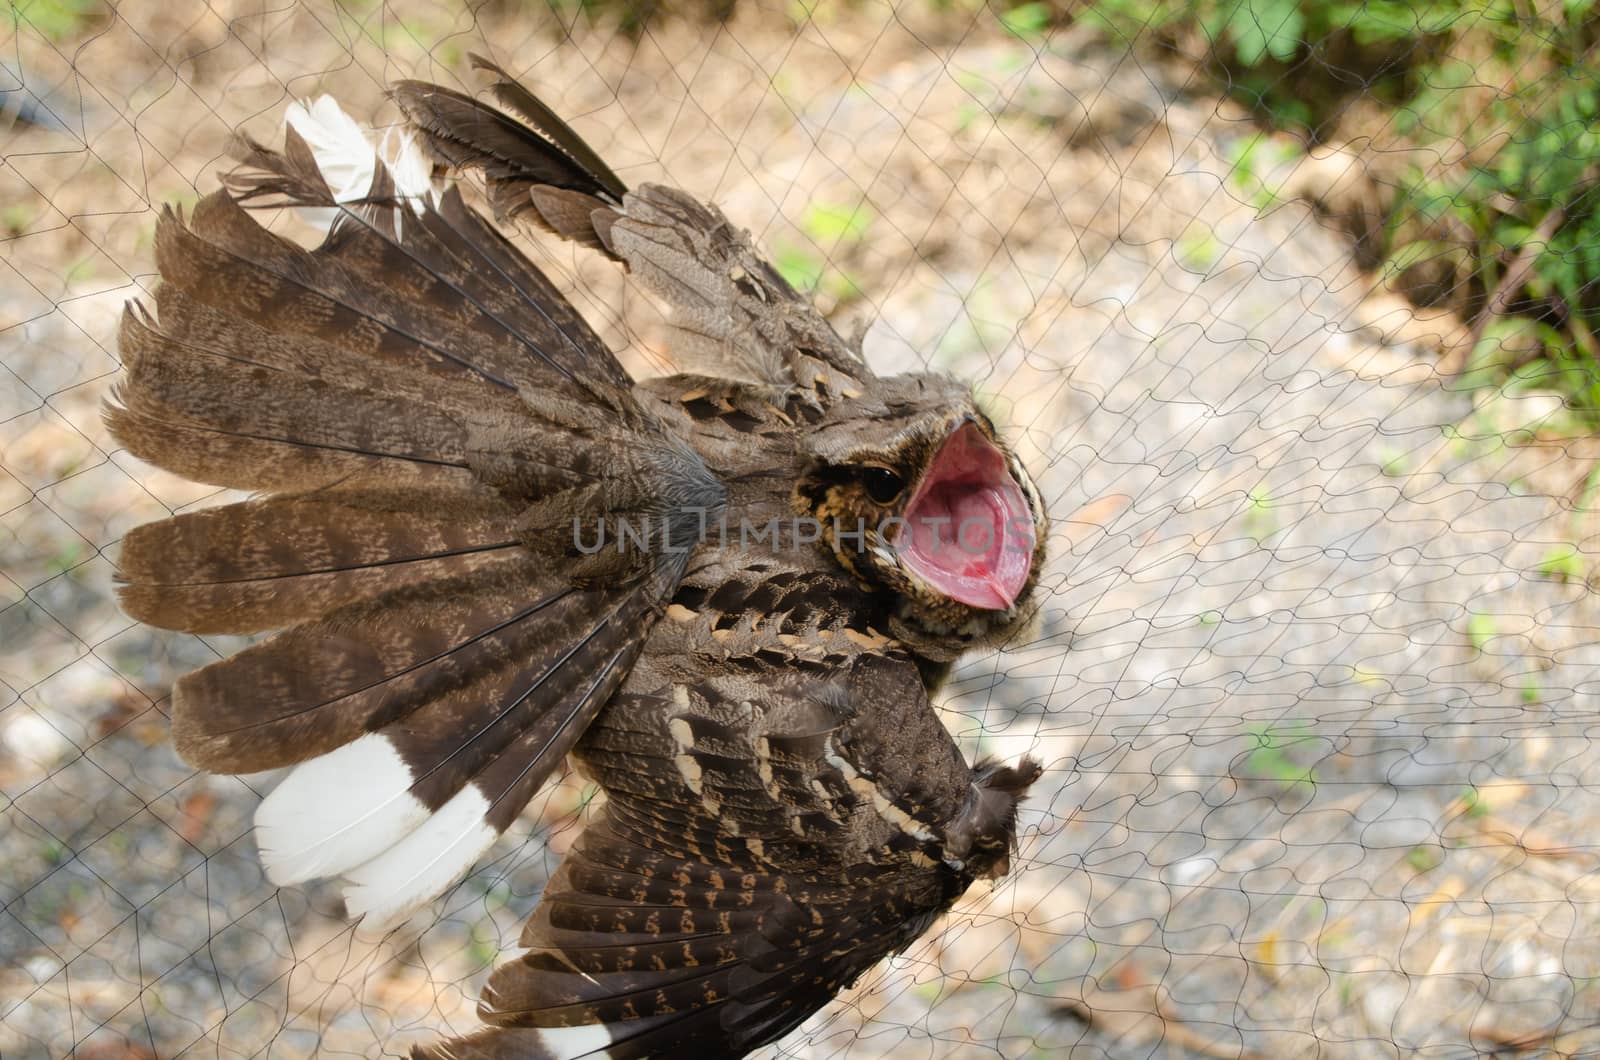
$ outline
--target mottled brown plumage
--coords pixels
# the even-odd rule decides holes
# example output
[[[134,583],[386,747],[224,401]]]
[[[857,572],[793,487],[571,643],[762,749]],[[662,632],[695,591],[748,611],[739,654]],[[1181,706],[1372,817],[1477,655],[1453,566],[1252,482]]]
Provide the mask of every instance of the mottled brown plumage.
[[[263,856],[278,882],[343,874],[351,910],[390,920],[449,886],[511,821],[569,752],[608,800],[553,878],[522,936],[528,953],[496,971],[483,996],[483,1032],[422,1050],[424,1056],[656,1055],[689,1048],[736,1055],[782,1036],[877,961],[912,941],[975,880],[1006,871],[1021,799],[1039,766],[967,765],[928,701],[948,660],[1015,632],[1036,581],[1046,518],[1033,485],[963,386],[937,374],[880,378],[717,210],[660,185],[630,190],[549,110],[496,69],[495,97],[515,118],[448,89],[402,81],[393,95],[442,166],[480,172],[498,217],[521,218],[614,257],[672,309],[674,351],[695,373],[635,382],[536,268],[453,190],[416,207],[379,166],[364,201],[337,205],[308,145],[291,129],[282,153],[247,142],[244,169],[185,220],[169,212],[158,227],[155,314],[130,307],[121,337],[127,375],[108,414],[115,436],[135,455],[198,480],[255,491],[254,499],[138,528],[122,546],[123,603],[138,619],[190,632],[279,633],[178,683],[174,735],[187,759],[217,773],[297,766],[257,816]],[[338,207],[340,219],[312,251],[266,232],[245,210],[254,204]],[[919,529],[930,515],[1009,530],[1018,548],[960,549]]]

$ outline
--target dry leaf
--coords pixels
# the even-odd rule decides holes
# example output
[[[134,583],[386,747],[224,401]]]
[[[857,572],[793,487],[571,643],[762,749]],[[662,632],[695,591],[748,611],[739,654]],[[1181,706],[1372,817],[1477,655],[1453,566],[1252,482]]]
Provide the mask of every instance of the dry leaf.
[[[179,834],[187,843],[196,844],[204,835],[216,805],[216,797],[208,790],[202,788],[192,792],[184,798],[180,806],[181,817],[177,829]]]

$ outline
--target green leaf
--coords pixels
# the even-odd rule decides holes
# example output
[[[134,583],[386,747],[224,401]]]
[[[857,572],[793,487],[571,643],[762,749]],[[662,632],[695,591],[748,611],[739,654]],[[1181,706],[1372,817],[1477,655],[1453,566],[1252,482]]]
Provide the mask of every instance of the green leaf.
[[[1267,49],[1267,36],[1255,14],[1247,3],[1240,3],[1228,21],[1228,32],[1234,42],[1235,53],[1240,63],[1248,68],[1258,65]]]
[[[785,243],[779,245],[774,256],[774,264],[785,280],[800,293],[809,294],[815,291],[822,276],[825,266],[821,258],[807,249]]]
[[[1493,616],[1482,612],[1472,611],[1468,618],[1467,631],[1469,639],[1474,649],[1479,653],[1483,653],[1487,646],[1498,634],[1497,626]]]
[[[1051,5],[1044,2],[1030,2],[1021,4],[999,15],[1000,21],[1005,29],[1024,40],[1041,36],[1049,27],[1051,20]]]
[[[1392,278],[1412,267],[1453,252],[1456,248],[1444,242],[1428,240],[1415,240],[1397,246],[1383,262],[1381,269],[1386,278]]]
[[[1383,446],[1379,448],[1380,472],[1387,477],[1402,478],[1408,475],[1410,470],[1407,454],[1389,446]]]
[[[1290,6],[1285,16],[1280,18],[1276,26],[1271,28],[1271,34],[1267,43],[1267,48],[1272,57],[1283,63],[1292,61],[1300,46],[1305,24],[1304,16],[1297,7]]]
[[[874,218],[871,208],[863,204],[853,207],[841,206],[818,202],[808,207],[801,224],[802,229],[816,242],[827,244],[851,244],[859,242],[864,238]]]
[[[1418,872],[1428,872],[1438,867],[1445,860],[1442,848],[1430,845],[1426,846],[1419,845],[1411,849],[1407,855],[1407,863]]]
[[[1568,582],[1580,582],[1586,579],[1586,566],[1581,555],[1575,547],[1569,544],[1554,546],[1547,552],[1538,567],[1539,572],[1545,576]]]
[[[13,24],[19,21],[30,25],[52,41],[61,42],[76,36],[105,12],[100,0],[14,0],[9,6]]]

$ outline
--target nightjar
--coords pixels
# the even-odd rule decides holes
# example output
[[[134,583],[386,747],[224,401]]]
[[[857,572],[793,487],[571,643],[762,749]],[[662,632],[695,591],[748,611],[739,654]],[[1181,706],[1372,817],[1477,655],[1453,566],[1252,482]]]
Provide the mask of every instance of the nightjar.
[[[282,150],[242,140],[240,167],[185,217],[167,210],[157,227],[154,307],[130,304],[119,337],[126,373],[106,414],[116,438],[135,456],[194,480],[252,492],[249,499],[139,527],[121,547],[122,604],[145,623],[188,632],[273,635],[178,682],[171,701],[174,742],[188,762],[220,774],[293,767],[255,817],[260,854],[274,883],[343,876],[348,913],[392,923],[459,880],[568,757],[606,796],[547,887],[520,939],[527,952],[494,971],[480,1002],[483,1031],[418,1051],[432,1057],[737,1055],[782,1037],[883,957],[909,945],[976,880],[1008,871],[1018,802],[1041,772],[1037,763],[968,765],[928,699],[957,655],[1014,634],[1028,614],[1048,525],[1038,491],[965,386],[936,373],[880,377],[719,211],[667,186],[628,187],[552,111],[495,67],[493,73],[494,107],[443,87],[401,81],[391,92],[413,128],[388,165],[338,140],[355,125],[329,104],[293,111]],[[673,352],[697,372],[635,381],[555,287],[495,225],[518,217],[615,260],[670,309]],[[326,237],[310,250],[261,226],[250,209],[287,206],[321,213]],[[449,174],[479,174],[495,221],[470,206]]]

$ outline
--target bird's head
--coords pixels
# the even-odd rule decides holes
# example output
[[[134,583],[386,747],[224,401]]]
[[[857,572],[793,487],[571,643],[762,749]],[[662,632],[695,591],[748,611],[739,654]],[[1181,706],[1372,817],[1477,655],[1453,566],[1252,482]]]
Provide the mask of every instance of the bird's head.
[[[928,659],[948,660],[969,649],[998,641],[1025,613],[1042,561],[1048,520],[1033,481],[965,387],[945,376],[916,374],[871,381],[861,395],[835,401],[808,435],[809,465],[793,491],[796,511],[819,522],[822,540],[843,566],[872,589],[892,594],[889,631]]]

